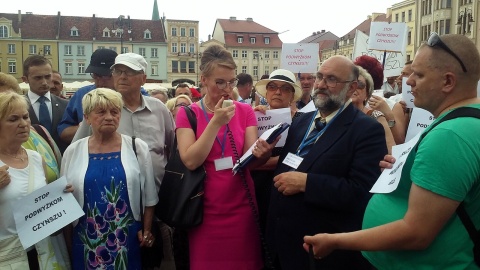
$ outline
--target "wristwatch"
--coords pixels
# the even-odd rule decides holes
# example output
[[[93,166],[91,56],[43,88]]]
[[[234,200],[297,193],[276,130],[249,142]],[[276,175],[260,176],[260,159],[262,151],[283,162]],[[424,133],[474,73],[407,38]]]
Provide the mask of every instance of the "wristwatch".
[[[395,126],[396,122],[395,120],[388,120],[387,122],[389,127],[391,128]]]

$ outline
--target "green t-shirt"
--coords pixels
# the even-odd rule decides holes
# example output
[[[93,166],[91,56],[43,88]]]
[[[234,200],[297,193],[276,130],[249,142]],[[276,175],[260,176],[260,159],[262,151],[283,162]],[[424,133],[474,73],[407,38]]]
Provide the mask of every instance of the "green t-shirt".
[[[421,187],[440,195],[460,202],[464,201],[467,212],[478,229],[480,226],[480,154],[480,120],[472,117],[461,117],[441,123],[428,133],[420,143],[417,150],[413,149],[410,153],[405,163],[398,188],[390,194],[375,194],[371,199],[364,214],[363,228],[366,229],[402,219],[407,211],[409,194],[412,182]],[[460,219],[454,214],[427,249],[415,251],[395,251],[361,252],[377,269],[480,269],[473,260],[473,243]],[[470,107],[480,108],[480,104],[475,104]],[[436,121],[447,115],[443,114]]]

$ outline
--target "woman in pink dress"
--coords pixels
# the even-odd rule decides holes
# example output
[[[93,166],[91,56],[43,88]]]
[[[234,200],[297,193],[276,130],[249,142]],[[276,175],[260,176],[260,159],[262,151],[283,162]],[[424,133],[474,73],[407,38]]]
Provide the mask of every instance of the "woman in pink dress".
[[[177,126],[176,131],[180,156],[187,167],[191,170],[203,165],[206,171],[203,224],[189,231],[190,266],[192,270],[205,269],[263,269],[262,251],[258,225],[252,212],[252,207],[256,208],[253,183],[248,169],[263,164],[269,158],[276,141],[270,145],[264,140],[257,140],[257,122],[253,110],[249,105],[234,101],[232,105],[226,107],[222,106],[224,100],[229,99],[237,82],[235,75],[236,65],[230,53],[220,46],[214,45],[206,49],[202,56],[200,68],[201,72],[201,83],[205,86],[206,94],[203,99],[190,105],[196,116],[197,129],[194,134],[184,109],[178,111],[176,122]],[[238,157],[242,156],[256,141],[255,146],[252,151],[256,158],[243,173],[249,188],[250,196],[248,196],[240,173],[233,175],[232,168]]]

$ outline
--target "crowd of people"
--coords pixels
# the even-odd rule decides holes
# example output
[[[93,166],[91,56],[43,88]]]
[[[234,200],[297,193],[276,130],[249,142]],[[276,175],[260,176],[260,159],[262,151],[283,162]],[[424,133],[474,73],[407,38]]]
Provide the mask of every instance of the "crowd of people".
[[[23,63],[23,80],[31,87],[26,95],[21,95],[17,80],[10,75],[0,72],[0,269],[142,269],[141,248],[151,248],[157,240],[163,243],[161,270],[210,269],[480,269],[476,261],[479,239],[471,236],[456,213],[459,207],[465,210],[476,228],[480,226],[480,142],[477,137],[480,131],[476,116],[468,115],[443,122],[449,114],[460,108],[480,109],[477,86],[480,76],[480,55],[474,44],[466,37],[452,34],[440,36],[433,32],[428,41],[421,45],[413,61],[406,62],[399,76],[384,78],[382,65],[374,57],[362,56],[353,60],[343,56],[333,56],[323,62],[316,71],[295,74],[289,70],[277,69],[254,84],[251,74],[236,74],[237,66],[230,52],[218,45],[211,45],[203,52],[200,62],[200,88],[181,83],[170,92],[165,89],[145,91],[148,63],[141,55],[134,53],[118,54],[110,49],[99,49],[93,53],[86,71],[92,75],[93,84],[79,89],[69,101],[62,96],[62,78],[45,56],[31,55]],[[21,247],[11,203],[61,177],[68,180],[63,192],[72,192],[85,215],[26,250]],[[203,166],[206,172],[203,200],[203,223],[185,231],[170,227],[154,216],[165,169],[176,138],[181,159],[190,171]],[[405,77],[411,89],[416,107],[425,109],[437,119],[426,129],[404,163],[396,165],[392,149],[406,142],[406,134],[412,115],[402,98],[402,81]],[[269,143],[258,137],[257,116],[276,110],[289,110],[292,121],[284,143],[277,147],[280,137]],[[397,166],[403,169],[397,188],[389,193],[370,193],[383,171]],[[233,165],[246,153],[250,153],[256,158],[237,174],[232,173]],[[190,107],[195,116],[196,130],[191,126],[185,107]],[[160,235],[153,234],[153,226],[159,226]],[[383,90],[381,96],[373,90]]]

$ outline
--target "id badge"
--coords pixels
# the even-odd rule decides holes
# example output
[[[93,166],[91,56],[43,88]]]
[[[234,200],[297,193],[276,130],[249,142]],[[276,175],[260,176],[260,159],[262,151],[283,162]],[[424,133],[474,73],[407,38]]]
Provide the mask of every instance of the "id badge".
[[[229,169],[233,168],[233,164],[232,157],[223,157],[225,158],[221,158],[214,160],[215,167],[216,171],[225,170],[225,169]]]
[[[285,158],[282,163],[287,165],[288,166],[292,168],[297,169],[299,165],[300,165],[303,160],[303,158],[292,153],[288,153],[286,157]]]

